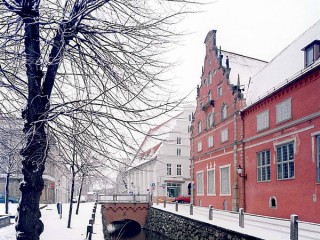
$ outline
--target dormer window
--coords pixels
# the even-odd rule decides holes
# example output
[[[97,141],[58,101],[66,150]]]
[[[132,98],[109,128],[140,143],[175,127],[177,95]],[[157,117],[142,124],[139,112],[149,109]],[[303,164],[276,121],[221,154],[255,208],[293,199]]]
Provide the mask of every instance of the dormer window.
[[[304,48],[301,50],[305,52],[305,67],[307,67],[314,63],[315,61],[319,59],[320,55],[320,40],[315,40],[309,44]]]

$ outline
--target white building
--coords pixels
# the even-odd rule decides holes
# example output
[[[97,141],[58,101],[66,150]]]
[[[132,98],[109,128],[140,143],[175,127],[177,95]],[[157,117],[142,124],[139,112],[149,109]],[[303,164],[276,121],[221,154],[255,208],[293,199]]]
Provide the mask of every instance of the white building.
[[[189,135],[192,117],[192,110],[194,110],[194,106],[190,105],[185,105],[180,113],[161,124],[151,129],[142,144],[136,158],[131,167],[127,169],[127,185],[129,193],[142,194],[151,194],[155,197],[161,197],[166,196],[171,197],[175,197],[179,195],[188,195],[191,181],[190,174],[190,142]]]

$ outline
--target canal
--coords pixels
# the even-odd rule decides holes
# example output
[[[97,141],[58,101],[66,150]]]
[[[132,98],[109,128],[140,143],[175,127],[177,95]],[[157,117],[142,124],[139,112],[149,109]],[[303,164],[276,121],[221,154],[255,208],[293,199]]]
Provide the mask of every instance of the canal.
[[[130,237],[116,238],[118,237],[110,238],[114,240],[116,239],[123,240],[169,240],[169,238],[167,238],[156,233],[151,231],[145,230],[142,229],[141,232],[134,236]]]

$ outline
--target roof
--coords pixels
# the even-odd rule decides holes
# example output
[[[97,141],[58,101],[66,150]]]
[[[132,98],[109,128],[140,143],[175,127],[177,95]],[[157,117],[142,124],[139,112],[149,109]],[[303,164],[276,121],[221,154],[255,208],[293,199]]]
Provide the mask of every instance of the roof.
[[[295,40],[286,48],[281,52],[270,62],[260,71],[251,79],[248,90],[246,98],[247,107],[251,105],[258,101],[265,96],[275,91],[278,87],[293,78],[300,72],[304,70],[304,52],[300,49],[303,49],[315,40],[320,38],[320,20],[306,31]]]
[[[229,61],[229,65],[231,69],[231,71],[229,77],[229,82],[234,85],[238,84],[237,83],[239,73],[240,79],[240,83],[245,86],[245,92],[246,94],[248,83],[249,85],[250,78],[254,76],[259,71],[267,64],[267,62],[262,60],[257,59],[245,56],[231,52],[226,51],[222,51],[223,59],[225,60],[228,55]]]

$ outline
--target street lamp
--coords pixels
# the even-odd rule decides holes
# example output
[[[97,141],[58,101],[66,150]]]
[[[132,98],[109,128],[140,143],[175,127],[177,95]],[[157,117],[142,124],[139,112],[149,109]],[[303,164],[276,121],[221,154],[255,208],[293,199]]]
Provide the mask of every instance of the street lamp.
[[[238,175],[246,180],[247,178],[247,174],[241,175],[243,174],[243,170],[240,165],[237,167],[237,171]]]

